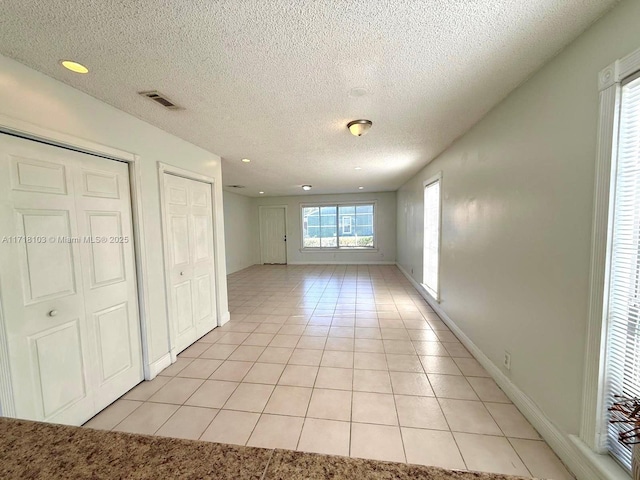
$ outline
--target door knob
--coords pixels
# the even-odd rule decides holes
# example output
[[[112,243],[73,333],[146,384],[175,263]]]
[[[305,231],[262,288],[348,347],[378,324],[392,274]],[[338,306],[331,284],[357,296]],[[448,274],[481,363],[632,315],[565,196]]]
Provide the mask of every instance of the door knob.
[[[52,310],[48,312],[48,316],[53,317],[54,317],[58,314],[57,310],[53,309],[55,310]]]
[[[180,272],[180,276],[184,276],[184,272]]]

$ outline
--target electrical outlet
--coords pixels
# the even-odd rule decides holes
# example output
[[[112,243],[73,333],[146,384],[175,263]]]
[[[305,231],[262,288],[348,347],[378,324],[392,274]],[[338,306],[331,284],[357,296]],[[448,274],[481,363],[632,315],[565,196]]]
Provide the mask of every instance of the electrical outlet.
[[[507,351],[505,351],[504,354],[503,364],[506,369],[510,371],[511,367],[511,354]]]

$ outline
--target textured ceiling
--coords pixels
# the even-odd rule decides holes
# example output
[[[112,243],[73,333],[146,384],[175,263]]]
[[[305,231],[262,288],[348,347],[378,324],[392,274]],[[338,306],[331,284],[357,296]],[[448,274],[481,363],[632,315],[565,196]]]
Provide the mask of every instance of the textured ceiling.
[[[354,192],[360,184],[368,191],[395,190],[611,6],[616,0],[289,0],[39,0],[0,0],[0,52],[223,157],[224,183],[248,186],[237,193],[255,196],[260,189],[271,195],[301,194],[300,184],[313,184],[312,194]],[[185,109],[171,112],[137,95],[137,91],[158,89]],[[358,117],[373,120],[373,129],[363,138],[350,136],[345,123]],[[69,58],[89,66],[89,75],[75,75],[63,69],[57,61]],[[354,95],[353,88],[366,88],[365,96]],[[253,161],[249,164],[239,162],[244,156]]]

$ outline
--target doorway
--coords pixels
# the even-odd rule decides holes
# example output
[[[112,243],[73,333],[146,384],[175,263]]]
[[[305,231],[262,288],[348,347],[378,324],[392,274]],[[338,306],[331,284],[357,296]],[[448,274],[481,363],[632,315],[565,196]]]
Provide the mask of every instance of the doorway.
[[[172,355],[176,355],[217,326],[216,263],[214,247],[213,214],[213,184],[207,181],[187,177],[166,165],[161,173],[163,189],[162,201],[168,309],[171,335],[171,347]]]
[[[4,310],[3,334],[6,339],[14,415],[20,418],[79,425],[129,390],[143,379],[143,367],[134,245],[129,170],[126,163],[6,134],[0,134],[0,154],[7,160],[0,163],[0,226],[3,233],[0,255],[1,302]]]
[[[287,210],[286,206],[259,206],[260,233],[261,264],[287,264],[287,224],[286,220],[287,216]]]

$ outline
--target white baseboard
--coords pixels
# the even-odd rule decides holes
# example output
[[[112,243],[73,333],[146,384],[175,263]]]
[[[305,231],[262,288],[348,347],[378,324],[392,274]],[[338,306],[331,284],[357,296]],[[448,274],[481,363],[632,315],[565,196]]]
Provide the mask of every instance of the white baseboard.
[[[231,318],[230,312],[228,311],[227,311],[223,313],[220,320],[219,326],[222,326],[229,322]]]
[[[159,373],[172,364],[171,354],[168,352],[160,358],[149,365],[149,378],[146,378],[146,380],[151,380],[155,378]]]
[[[396,265],[396,261],[369,261],[365,260],[351,261],[325,260],[327,261],[289,261],[287,265]]]
[[[579,480],[616,480],[629,479],[628,475],[607,455],[599,455],[593,452],[589,455],[577,445],[570,435],[566,434],[553,424],[539,407],[506,376],[464,333],[424,289],[401,265],[396,264],[400,270],[443,321],[492,377],[514,404],[540,434],[559,457]]]

